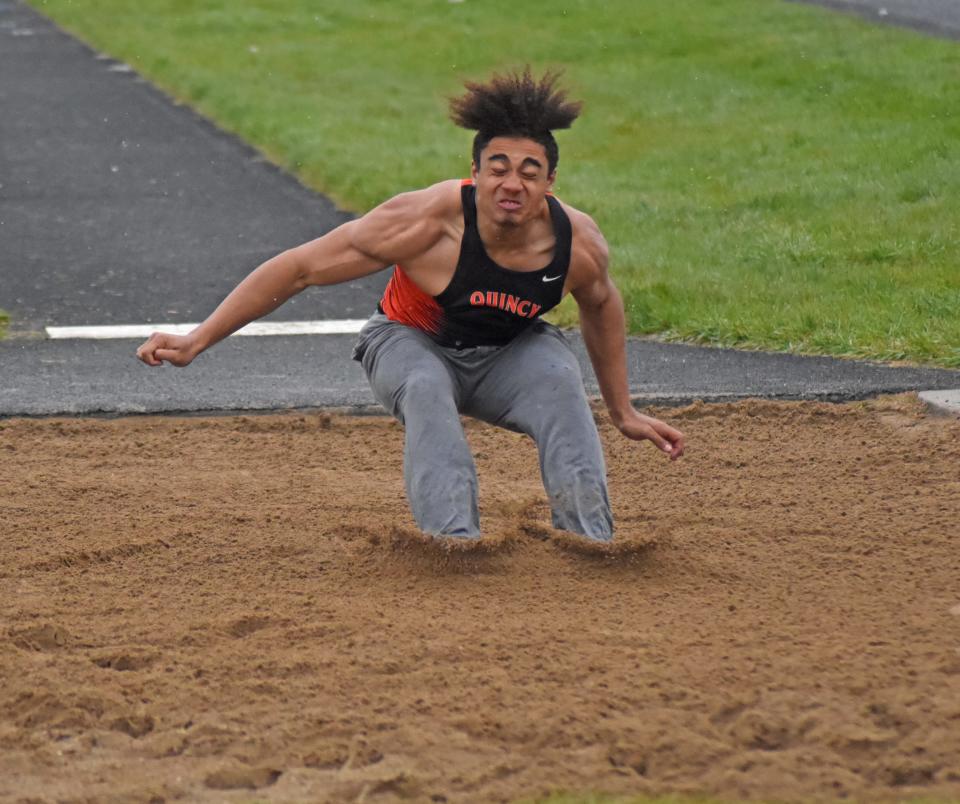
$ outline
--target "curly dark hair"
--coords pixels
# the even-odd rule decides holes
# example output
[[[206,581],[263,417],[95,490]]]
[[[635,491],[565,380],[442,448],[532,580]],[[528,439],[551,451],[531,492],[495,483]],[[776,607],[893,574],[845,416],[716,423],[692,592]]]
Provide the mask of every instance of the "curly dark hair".
[[[494,137],[500,136],[528,138],[543,145],[547,154],[549,174],[553,173],[559,160],[558,147],[551,131],[569,128],[581,112],[582,102],[567,101],[567,92],[556,86],[560,71],[548,71],[539,79],[534,78],[528,65],[522,72],[496,74],[486,83],[466,82],[466,95],[450,99],[451,118],[460,127],[477,131],[473,144],[473,161],[479,166],[481,152]]]

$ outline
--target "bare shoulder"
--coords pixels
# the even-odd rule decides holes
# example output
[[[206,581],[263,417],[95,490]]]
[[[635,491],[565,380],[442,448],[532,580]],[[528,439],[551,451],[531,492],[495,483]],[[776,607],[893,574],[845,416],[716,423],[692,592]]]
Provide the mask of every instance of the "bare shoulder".
[[[598,225],[590,215],[564,203],[563,207],[571,222],[572,231],[571,262],[570,267],[571,281],[571,290],[576,286],[605,278],[609,260],[609,250],[608,245]]]
[[[371,211],[368,215],[380,212],[388,212],[403,216],[429,217],[434,216],[445,216],[451,214],[460,214],[460,180],[446,180],[424,188],[401,193],[387,200]]]
[[[461,218],[460,181],[448,180],[420,189],[401,193],[383,202],[354,223],[351,232],[351,240],[358,249],[381,258],[385,263],[394,263],[409,259],[427,251],[448,234],[452,223]]]
[[[448,181],[442,181],[419,190],[411,190],[394,196],[368,212],[361,220],[371,220],[378,224],[409,225],[424,221],[431,223],[439,222],[460,214],[460,182],[452,178]]]

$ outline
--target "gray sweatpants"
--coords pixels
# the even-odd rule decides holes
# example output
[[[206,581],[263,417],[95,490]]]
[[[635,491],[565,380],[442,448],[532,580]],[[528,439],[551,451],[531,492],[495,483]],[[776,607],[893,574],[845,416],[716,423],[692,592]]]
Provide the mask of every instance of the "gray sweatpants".
[[[427,533],[476,538],[480,535],[475,465],[460,422],[460,413],[531,436],[538,448],[542,480],[549,498],[555,527],[604,541],[612,539],[613,527],[607,492],[604,459],[594,419],[586,397],[578,363],[560,330],[545,322],[537,322],[504,347],[485,346],[460,349],[440,347],[422,331],[391,321],[378,312],[362,328],[354,354],[365,370],[375,397],[405,428],[404,475],[408,499],[418,527]]]

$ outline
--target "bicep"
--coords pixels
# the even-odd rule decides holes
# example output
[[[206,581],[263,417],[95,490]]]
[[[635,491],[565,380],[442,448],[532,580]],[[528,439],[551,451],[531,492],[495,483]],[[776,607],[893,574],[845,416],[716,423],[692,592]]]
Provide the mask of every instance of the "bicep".
[[[382,269],[387,265],[379,261],[375,255],[367,254],[355,247],[352,241],[352,229],[358,221],[351,221],[314,240],[292,249],[290,253],[296,263],[298,276],[302,285],[330,285],[359,278]]]
[[[618,299],[619,295],[609,275],[608,268],[608,251],[606,243],[598,229],[592,226],[592,231],[588,232],[575,265],[572,266],[575,280],[571,287],[571,292],[581,311],[588,313],[601,310],[612,300]]]

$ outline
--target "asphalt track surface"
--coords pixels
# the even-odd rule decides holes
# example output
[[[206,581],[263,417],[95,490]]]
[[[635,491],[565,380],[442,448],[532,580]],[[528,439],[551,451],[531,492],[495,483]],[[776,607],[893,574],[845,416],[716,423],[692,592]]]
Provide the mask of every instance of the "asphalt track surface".
[[[267,161],[256,151],[164,95],[125,66],[88,48],[24,5],[0,0],[0,195],[0,307],[12,315],[11,335],[0,344],[0,416],[165,413],[318,408],[377,409],[360,367],[349,358],[354,336],[330,335],[228,339],[183,370],[146,368],[133,355],[140,340],[56,341],[44,338],[44,326],[195,322],[205,317],[237,282],[264,259],[285,248],[321,235],[350,217]],[[897,367],[859,361],[703,348],[631,338],[628,347],[631,390],[640,401],[677,402],[753,397],[848,400],[897,391],[960,388],[960,371]],[[367,280],[301,294],[267,318],[273,320],[364,318],[372,311],[387,276],[383,273]],[[596,384],[578,334],[569,337],[581,360],[588,389],[596,393]],[[915,7],[953,4],[914,2]]]
[[[955,0],[791,0],[795,2],[802,2],[856,15],[872,22],[909,28],[928,34],[945,38],[960,39],[960,3]]]

